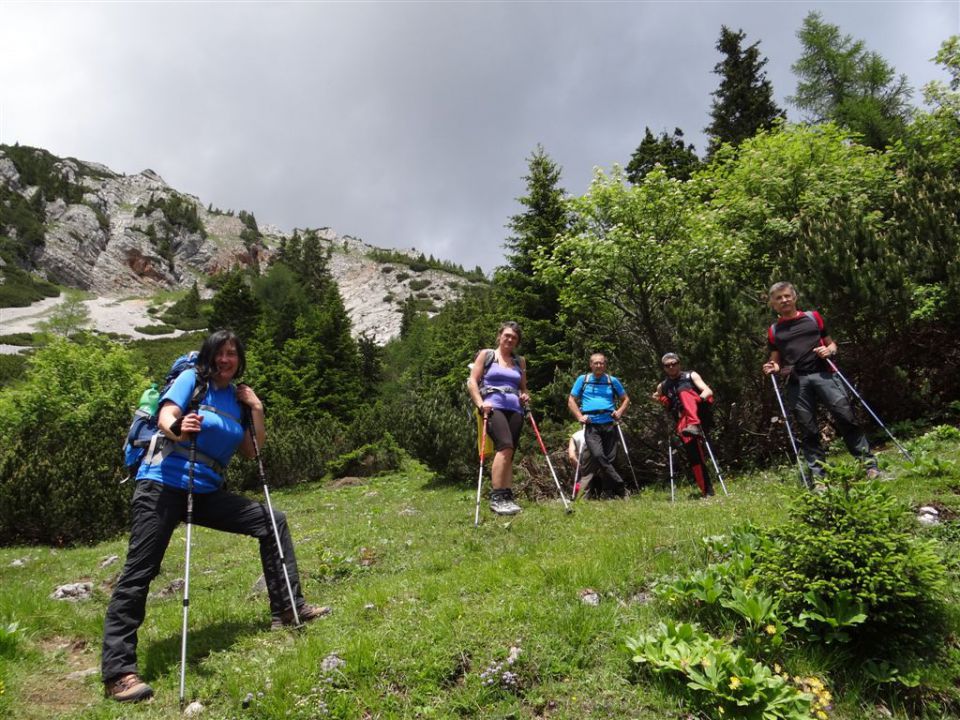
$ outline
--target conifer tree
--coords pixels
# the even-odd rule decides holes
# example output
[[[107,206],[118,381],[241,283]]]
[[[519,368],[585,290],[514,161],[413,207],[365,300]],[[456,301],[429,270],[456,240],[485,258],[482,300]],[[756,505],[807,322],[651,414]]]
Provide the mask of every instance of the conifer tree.
[[[818,12],[810,12],[797,34],[803,46],[803,53],[792,68],[798,79],[796,94],[788,99],[805,113],[808,120],[818,122],[832,121],[862,135],[864,144],[877,149],[882,149],[901,136],[912,113],[909,102],[912,92],[905,75],[895,76],[895,70],[878,53],[866,50],[863,41],[854,41],[850,35],[841,35],[839,27],[825,22]]]
[[[772,86],[763,69],[769,60],[760,57],[757,42],[743,49],[742,44],[746,36],[742,29],[734,32],[724,25],[715,48],[724,55],[724,59],[716,65],[713,72],[721,77],[720,85],[712,94],[714,98],[711,111],[712,122],[705,130],[710,137],[709,156],[724,142],[737,146],[745,139],[752,136],[762,129],[769,129],[777,119],[785,118],[785,113],[774,103]]]
[[[569,215],[564,201],[565,191],[560,185],[561,169],[539,143],[528,159],[527,194],[517,199],[526,209],[512,217],[507,225],[513,234],[505,243],[508,250],[506,267],[498,269],[495,281],[503,296],[503,306],[514,308],[514,320],[520,322],[523,332],[523,352],[536,358],[535,362],[528,363],[528,386],[541,386],[553,379],[555,365],[563,358],[562,348],[565,334],[558,322],[559,304],[556,288],[543,282],[535,273],[535,262],[538,256],[552,254],[558,236],[568,229]]]
[[[261,315],[260,303],[254,295],[242,270],[234,270],[228,274],[212,301],[212,310],[209,325],[211,331],[223,328],[233,329],[245,342],[252,339]]]
[[[637,184],[658,165],[662,166],[668,177],[687,181],[701,163],[692,144],[685,144],[683,131],[679,128],[675,128],[672,136],[668,136],[666,132],[662,132],[659,137],[654,137],[649,127],[646,126],[644,138],[633,154],[626,168],[627,177],[632,184]]]

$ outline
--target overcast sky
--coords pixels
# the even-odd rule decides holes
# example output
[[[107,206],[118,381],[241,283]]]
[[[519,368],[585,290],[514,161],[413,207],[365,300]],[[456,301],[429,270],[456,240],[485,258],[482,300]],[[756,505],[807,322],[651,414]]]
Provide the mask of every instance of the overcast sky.
[[[414,247],[440,258],[489,269],[503,262],[504,224],[519,208],[529,154],[539,142],[563,169],[562,185],[571,195],[585,192],[595,167],[627,163],[648,125],[655,133],[680,127],[701,153],[719,56],[715,48],[721,25],[746,31],[747,43],[758,41],[777,100],[793,120],[800,116],[785,100],[797,84],[789,68],[801,54],[796,32],[811,9],[876,51],[908,78],[921,101],[920,86],[946,74],[930,61],[945,37],[960,32],[960,0],[895,2],[662,2],[24,3],[0,1],[0,142],[41,146],[58,155],[99,162],[125,174],[152,168],[174,187],[221,207],[253,211],[259,222],[283,228],[328,226],[382,247]]]

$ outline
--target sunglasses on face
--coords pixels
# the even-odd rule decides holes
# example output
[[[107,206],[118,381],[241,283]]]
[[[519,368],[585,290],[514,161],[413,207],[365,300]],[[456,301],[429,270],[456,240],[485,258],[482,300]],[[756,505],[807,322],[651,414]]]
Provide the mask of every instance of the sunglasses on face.
[[[674,367],[679,365],[679,363],[675,361],[671,362],[667,362],[662,365],[666,368]]]

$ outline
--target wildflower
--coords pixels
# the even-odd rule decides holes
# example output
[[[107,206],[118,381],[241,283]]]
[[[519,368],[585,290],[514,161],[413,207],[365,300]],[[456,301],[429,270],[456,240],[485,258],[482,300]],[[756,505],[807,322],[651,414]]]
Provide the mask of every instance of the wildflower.
[[[732,676],[730,680],[729,685],[730,689],[733,690],[737,689],[741,684],[740,678],[736,676]]]
[[[817,710],[819,711],[816,711],[816,717],[820,720],[827,720],[828,716],[827,713],[821,710]]]
[[[778,663],[774,663],[774,665],[773,665],[775,673],[779,674],[783,671],[781,667]]]
[[[772,635],[776,634],[776,628],[775,626],[771,624],[767,624],[764,629],[767,634],[772,636]]]
[[[725,713],[725,709],[721,706],[718,706],[717,710],[719,715],[723,715]]]

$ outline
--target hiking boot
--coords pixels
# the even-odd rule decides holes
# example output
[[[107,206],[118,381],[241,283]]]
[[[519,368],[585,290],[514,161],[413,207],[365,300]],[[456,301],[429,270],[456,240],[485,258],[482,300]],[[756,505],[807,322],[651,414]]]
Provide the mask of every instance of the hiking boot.
[[[521,507],[514,502],[512,489],[504,489],[494,490],[491,494],[490,507],[493,512],[500,515],[513,515],[521,512]]]
[[[690,436],[698,436],[702,434],[702,432],[699,425],[689,425],[683,429],[680,433]]]
[[[866,472],[867,479],[871,480],[882,479],[883,475],[881,471],[876,467],[869,467]]]
[[[127,673],[104,683],[105,696],[119,702],[138,702],[152,697],[154,693],[153,689],[147,684],[135,673]]]
[[[332,608],[325,606],[316,606],[305,603],[297,608],[297,614],[302,625],[324,616],[330,614]],[[293,609],[291,608],[284,611],[279,615],[272,618],[271,626],[270,630],[278,630],[284,627],[294,627],[295,620]]]

